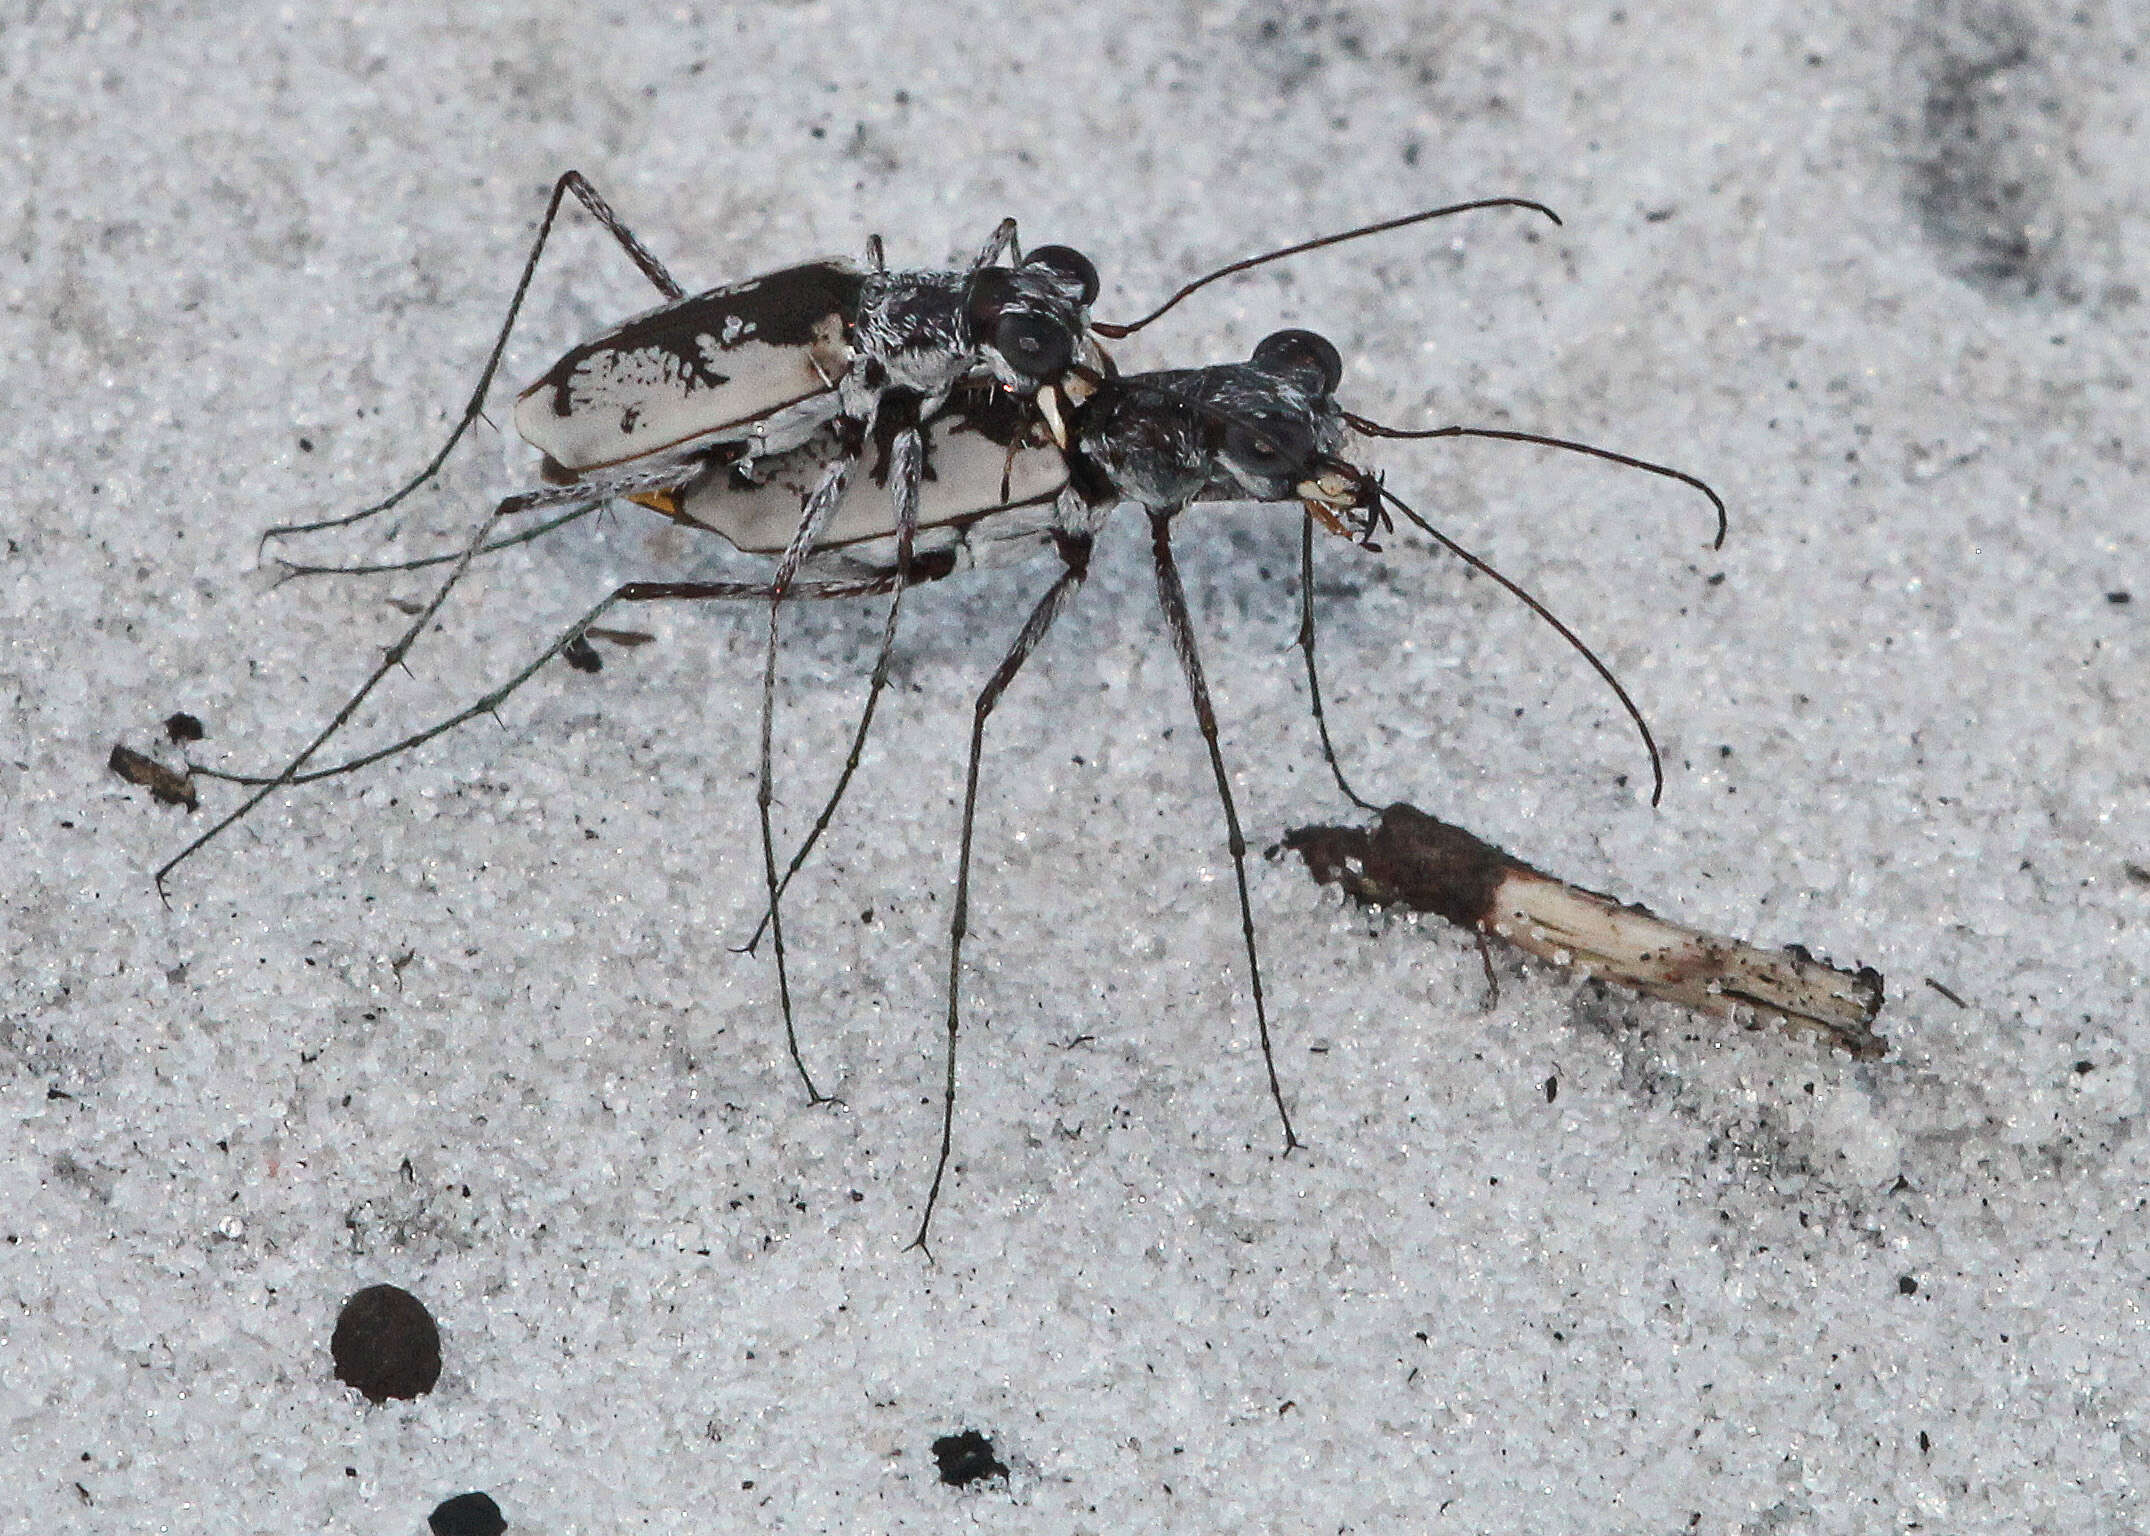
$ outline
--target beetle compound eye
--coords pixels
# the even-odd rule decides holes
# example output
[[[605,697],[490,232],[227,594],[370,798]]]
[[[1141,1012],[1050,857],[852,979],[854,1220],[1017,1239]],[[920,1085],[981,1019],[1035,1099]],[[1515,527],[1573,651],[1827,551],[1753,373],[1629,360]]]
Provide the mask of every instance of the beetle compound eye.
[[[1072,339],[1065,326],[1048,317],[1014,310],[1001,316],[994,334],[994,346],[1013,369],[1031,378],[1041,379],[1062,372],[1071,360],[1073,349]]]
[[[1272,415],[1229,424],[1224,449],[1236,466],[1251,474],[1266,477],[1285,475],[1296,476],[1314,455],[1315,447],[1312,434],[1303,423],[1290,417]]]
[[[993,336],[1003,311],[1017,297],[1017,288],[1011,270],[1003,267],[989,267],[978,272],[971,278],[965,302],[968,316],[975,335],[982,338]]]
[[[1044,267],[1066,286],[1079,291],[1078,306],[1087,307],[1097,298],[1100,285],[1096,269],[1087,257],[1072,248],[1054,245],[1041,247],[1030,253],[1023,263],[1024,267]]]
[[[1272,373],[1304,375],[1310,384],[1318,383],[1318,394],[1332,394],[1341,380],[1342,361],[1337,349],[1324,337],[1311,331],[1294,329],[1274,333],[1256,346],[1251,359],[1252,364]]]

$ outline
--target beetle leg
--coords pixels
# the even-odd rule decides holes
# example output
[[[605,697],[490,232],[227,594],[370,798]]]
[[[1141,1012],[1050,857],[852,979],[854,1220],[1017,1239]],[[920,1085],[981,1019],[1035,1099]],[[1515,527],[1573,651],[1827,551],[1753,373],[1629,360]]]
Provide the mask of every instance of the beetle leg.
[[[408,572],[449,563],[460,557],[456,551],[402,561],[338,566],[318,565],[279,559],[277,583],[297,578],[321,575],[372,575]],[[483,544],[476,553],[481,556],[535,540],[598,509],[596,502],[579,505],[521,531]]]
[[[1354,791],[1341,770],[1326,722],[1316,660],[1316,637],[1314,611],[1313,514],[1309,509],[1302,520],[1301,603],[1301,623],[1297,639],[1304,655],[1309,685],[1313,717],[1316,724],[1323,756],[1341,792],[1356,806],[1368,810],[1378,809]]]
[[[890,476],[896,519],[895,583],[864,706],[840,774],[813,826],[789,862],[762,919],[742,949],[752,953],[774,918],[776,905],[830,823],[858,767],[880,696],[887,683],[904,590],[912,583],[912,558],[917,529],[923,454],[919,432],[915,426],[900,432],[891,448]]]
[[[1020,255],[1017,220],[1009,216],[1000,222],[971,265],[969,272],[973,274],[994,264],[1004,252],[1012,253],[1012,259],[1019,263]]]
[[[445,443],[414,478],[380,502],[344,516],[305,523],[271,527],[263,532],[261,541],[350,525],[391,509],[435,477],[452,450],[479,416],[564,198],[571,192],[587,212],[617,241],[637,267],[669,301],[685,296],[681,287],[578,171],[564,172],[555,185],[512,296],[508,311],[475,389]]]
[[[758,582],[645,582],[627,582],[604,597],[508,679],[465,708],[399,740],[328,766],[307,769],[302,766],[334,730],[327,731],[295,764],[276,774],[253,775],[190,765],[192,775],[272,791],[351,773],[419,746],[469,721],[491,714],[617,603],[658,601],[768,601],[774,593],[771,584]],[[845,599],[880,595],[891,591],[893,576],[877,575],[859,578],[794,583],[785,596],[794,601]],[[158,872],[160,882],[176,865],[258,802],[259,795],[179,854]],[[337,718],[345,721],[357,703],[400,658],[401,646],[390,648],[390,657]],[[403,638],[406,645],[438,607],[437,602],[422,612]]]
[[[1064,531],[1055,535],[1055,548],[1064,564],[1063,571],[1033,609],[1010,649],[976,699],[968,759],[956,889],[951,922],[943,1113],[938,1159],[919,1227],[911,1246],[923,1249],[952,1150],[952,1130],[956,1088],[956,1041],[959,1025],[961,954],[966,933],[975,813],[985,723],[1002,695],[1086,576],[1093,542],[1089,533]]]
[[[1245,867],[1246,846],[1221,753],[1215,716],[1204,677],[1184,591],[1170,547],[1170,523],[1173,511],[1151,511],[1151,517],[1157,584],[1171,639],[1189,687],[1199,729],[1207,748],[1226,822],[1257,1022],[1270,1091],[1282,1120],[1287,1152],[1299,1146],[1281,1091],[1272,1050]]]
[[[792,1057],[813,1104],[825,1101],[806,1069],[797,1042],[781,916],[772,817],[773,793],[773,726],[782,605],[841,497],[855,460],[846,456],[830,463],[804,504],[799,522],[770,582],[758,744],[756,802],[763,859],[768,918],[778,983],[780,1008]],[[870,418],[862,432],[871,431]]]
[[[490,535],[503,517],[562,504],[586,511],[613,497],[660,488],[677,480],[677,465],[666,469],[619,473],[566,486],[543,487],[509,496],[494,506],[459,553],[430,601],[417,612],[403,634],[388,647],[381,661],[330,720],[281,772],[272,776],[242,776],[198,768],[203,775],[254,786],[256,790],[239,807],[198,836],[156,871],[154,879],[161,896],[167,876],[181,863],[244,817],[277,789],[343,773],[419,744],[479,713],[488,712],[506,693],[491,695],[477,707],[393,745],[326,769],[307,769],[306,764],[345,726],[390,670],[399,665],[478,555],[495,545]],[[566,634],[506,690],[511,693],[539,665],[565,647],[611,602],[625,599],[625,587]],[[756,596],[782,595],[780,588],[756,587]]]
[[[349,720],[391,669],[399,665],[486,543],[495,526],[504,515],[521,509],[533,498],[559,500],[558,494],[541,491],[508,498],[497,504],[479,526],[430,600],[415,616],[406,630],[388,649],[374,670],[330,720],[279,774],[260,783],[258,788],[234,810],[194,839],[156,871],[154,879],[161,897],[166,879],[175,867],[244,817],[279,787],[299,782],[306,764]]]

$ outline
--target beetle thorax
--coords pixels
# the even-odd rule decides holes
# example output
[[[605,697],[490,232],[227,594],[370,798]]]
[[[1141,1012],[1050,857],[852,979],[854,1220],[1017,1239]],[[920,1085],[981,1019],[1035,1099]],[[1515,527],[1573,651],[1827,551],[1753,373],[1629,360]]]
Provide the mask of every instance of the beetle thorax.
[[[1204,444],[1204,423],[1191,403],[1170,392],[1139,389],[1113,390],[1094,405],[1081,434],[1081,453],[1102,473],[1115,496],[1133,500],[1154,511],[1184,506],[1202,492],[1212,473],[1211,456]]]
[[[891,387],[909,390],[936,404],[978,362],[964,311],[964,278],[960,274],[932,271],[875,273],[867,278],[850,338],[855,360],[845,381],[848,412],[864,416],[866,402]]]

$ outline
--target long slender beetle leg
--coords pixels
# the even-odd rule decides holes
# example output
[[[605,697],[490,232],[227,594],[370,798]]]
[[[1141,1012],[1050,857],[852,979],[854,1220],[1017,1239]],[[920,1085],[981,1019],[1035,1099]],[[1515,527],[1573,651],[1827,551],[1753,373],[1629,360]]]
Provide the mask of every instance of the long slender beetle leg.
[[[1309,511],[1302,518],[1301,605],[1301,623],[1297,638],[1305,660],[1313,716],[1324,758],[1340,790],[1347,799],[1360,808],[1371,811],[1379,809],[1354,791],[1341,769],[1326,721],[1316,659],[1316,634],[1314,608],[1314,517]]]
[[[1063,531],[1055,536],[1055,548],[1065,568],[1031,612],[1017,638],[976,699],[968,757],[956,884],[950,931],[943,1118],[937,1162],[918,1230],[909,1246],[926,1251],[929,1230],[951,1156],[956,1084],[956,1044],[960,1021],[960,985],[963,942],[966,934],[975,814],[985,725],[998,701],[1087,575],[1094,537],[1088,532]]]
[[[1286,1153],[1302,1145],[1296,1136],[1282,1093],[1273,1053],[1246,872],[1246,845],[1222,756],[1214,711],[1206,684],[1183,587],[1170,546],[1170,523],[1178,509],[1150,512],[1153,552],[1159,596],[1175,651],[1187,681],[1199,729],[1207,747],[1227,829],[1259,1035],[1270,1091],[1282,1122]]]
[[[879,699],[887,685],[904,592],[910,583],[918,521],[919,492],[923,473],[923,449],[916,425],[905,428],[892,445],[890,475],[896,520],[895,584],[863,709],[837,780],[806,837],[792,857],[778,883],[771,904],[740,952],[753,953],[771,923],[775,908],[833,819],[860,763]]]
[[[780,1006],[788,1049],[812,1104],[828,1100],[814,1083],[799,1049],[788,977],[772,819],[773,791],[773,727],[782,606],[801,568],[842,497],[854,461],[848,456],[831,463],[807,498],[792,537],[769,584],[768,616],[758,740],[756,803],[763,860],[768,919],[777,974]],[[872,419],[856,424],[861,438],[871,431]]]
[[[414,478],[381,501],[344,516],[297,524],[273,526],[262,533],[260,541],[352,525],[392,509],[435,477],[456,445],[479,416],[565,197],[572,193],[585,210],[614,238],[638,268],[668,301],[683,298],[684,290],[579,172],[570,170],[557,180],[512,296],[508,311],[474,391],[446,441]]]
[[[510,678],[467,707],[395,742],[326,767],[285,774],[251,775],[198,766],[189,769],[194,776],[247,786],[299,786],[354,772],[417,747],[469,721],[490,714],[595,624],[611,607],[623,602],[678,601],[768,601],[772,591],[767,583],[719,582],[637,582],[622,584],[587,611]],[[880,577],[796,583],[787,594],[792,601],[855,599],[886,594],[891,588],[892,577]]]
[[[339,565],[321,565],[278,559],[277,585],[293,579],[325,575],[373,575],[405,573],[450,563],[459,558],[459,552],[450,552],[392,562]],[[595,505],[581,504],[524,530],[487,542],[476,552],[481,556],[540,539],[561,527],[587,516],[598,509]]]
[[[588,481],[562,487],[547,487],[512,495],[497,503],[479,525],[428,602],[384,654],[381,661],[330,720],[281,772],[271,776],[246,776],[199,768],[190,770],[207,777],[253,786],[257,791],[178,852],[155,872],[154,881],[162,898],[167,877],[180,864],[248,814],[277,789],[334,775],[400,751],[448,728],[445,724],[400,744],[332,768],[306,771],[306,765],[349,721],[387,674],[399,665],[478,556],[492,546],[491,533],[503,517],[549,507],[570,506],[587,510],[614,496],[661,488],[678,478],[675,470],[617,474],[601,482]],[[547,652],[546,659],[571,642],[595,618],[595,610]],[[450,725],[490,709],[489,703],[457,717]]]
[[[999,223],[972,263],[970,269],[973,274],[994,264],[1004,252],[1011,254],[1011,259],[1020,264],[1020,251],[1017,220],[1008,216]]]
[[[168,902],[164,883],[173,869],[248,814],[277,789],[300,781],[305,764],[344,726],[388,673],[402,663],[412,644],[421,635],[488,540],[494,527],[504,515],[525,509],[532,498],[527,495],[510,497],[497,504],[481,523],[430,600],[388,650],[373,671],[329,721],[280,773],[266,780],[236,808],[181,849],[155,872],[154,882],[161,898]],[[588,491],[581,491],[577,499],[588,499]]]

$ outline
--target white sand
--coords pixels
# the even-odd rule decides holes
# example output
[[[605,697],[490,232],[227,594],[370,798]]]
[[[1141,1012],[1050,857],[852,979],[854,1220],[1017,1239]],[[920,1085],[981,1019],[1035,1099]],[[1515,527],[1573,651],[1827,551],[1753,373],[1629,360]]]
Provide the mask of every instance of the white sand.
[[[440,1498],[485,1488],[517,1531],[1538,1532],[2135,1531],[2150,1443],[2142,1109],[2150,675],[2140,369],[2149,206],[2140,12],[1825,9],[1393,7],[1309,22],[1304,8],[925,4],[684,5],[618,24],[581,5],[477,7],[30,7],[0,24],[9,173],[0,184],[0,343],[8,360],[0,1070],[0,1528],[58,1532],[415,1532]],[[1397,537],[1384,557],[1322,549],[1334,723],[1354,774],[1558,872],[1703,926],[1883,969],[1892,1057],[1868,1066],[1511,965],[1490,1011],[1467,938],[1346,912],[1290,865],[1253,876],[1284,1079],[1307,1149],[1285,1161],[1263,1087],[1217,806],[1153,600],[1141,519],[1124,512],[1087,592],[993,722],[981,824],[957,1157],[930,1264],[905,1249],[932,1166],[953,833],[969,702],[1049,570],[968,579],[918,597],[869,777],[791,905],[803,1048],[844,1106],[809,1109],[782,1048],[768,961],[729,954],[755,916],[753,615],[664,606],[621,618],[659,637],[589,678],[556,665],[488,722],[359,776],[285,796],[176,874],[167,911],[148,873],[236,795],[215,785],[191,819],[104,772],[114,741],[162,752],[165,715],[199,715],[202,762],[271,766],[309,737],[397,631],[423,580],[269,588],[252,567],[262,526],[355,508],[422,464],[472,382],[552,176],[581,167],[689,282],[711,284],[885,236],[899,261],[968,252],[1003,214],[1095,257],[1122,320],[1211,262],[1417,205],[1508,192],[1555,204],[1565,231],[1494,213],[1321,255],[1203,296],[1121,353],[1128,367],[1227,360],[1286,322],[1336,338],[1353,407],[1398,423],[1530,426],[1669,460],[1714,479],[1733,503],[1733,542],[1712,555],[1700,499],[1643,475],[1503,445],[1383,445],[1391,485],[1545,597],[1617,665],[1665,740],[1671,783],[1653,814],[1637,745],[1581,664],[1487,583]],[[1251,840],[1344,812],[1318,760],[1298,669],[1291,509],[1199,509],[1180,540]],[[609,527],[504,558],[471,584],[349,740],[375,743],[466,702],[651,550],[633,508]],[[810,818],[857,706],[878,607],[795,615],[781,725],[784,826]],[[370,1409],[329,1377],[326,1340],[343,1296],[384,1279],[424,1296],[447,1336],[442,1385],[420,1404]],[[572,339],[650,298],[583,223],[548,268],[502,377],[514,388]],[[393,546],[441,547],[529,468],[481,427]],[[985,1431],[1013,1476],[958,1493],[934,1478],[933,1437]]]

